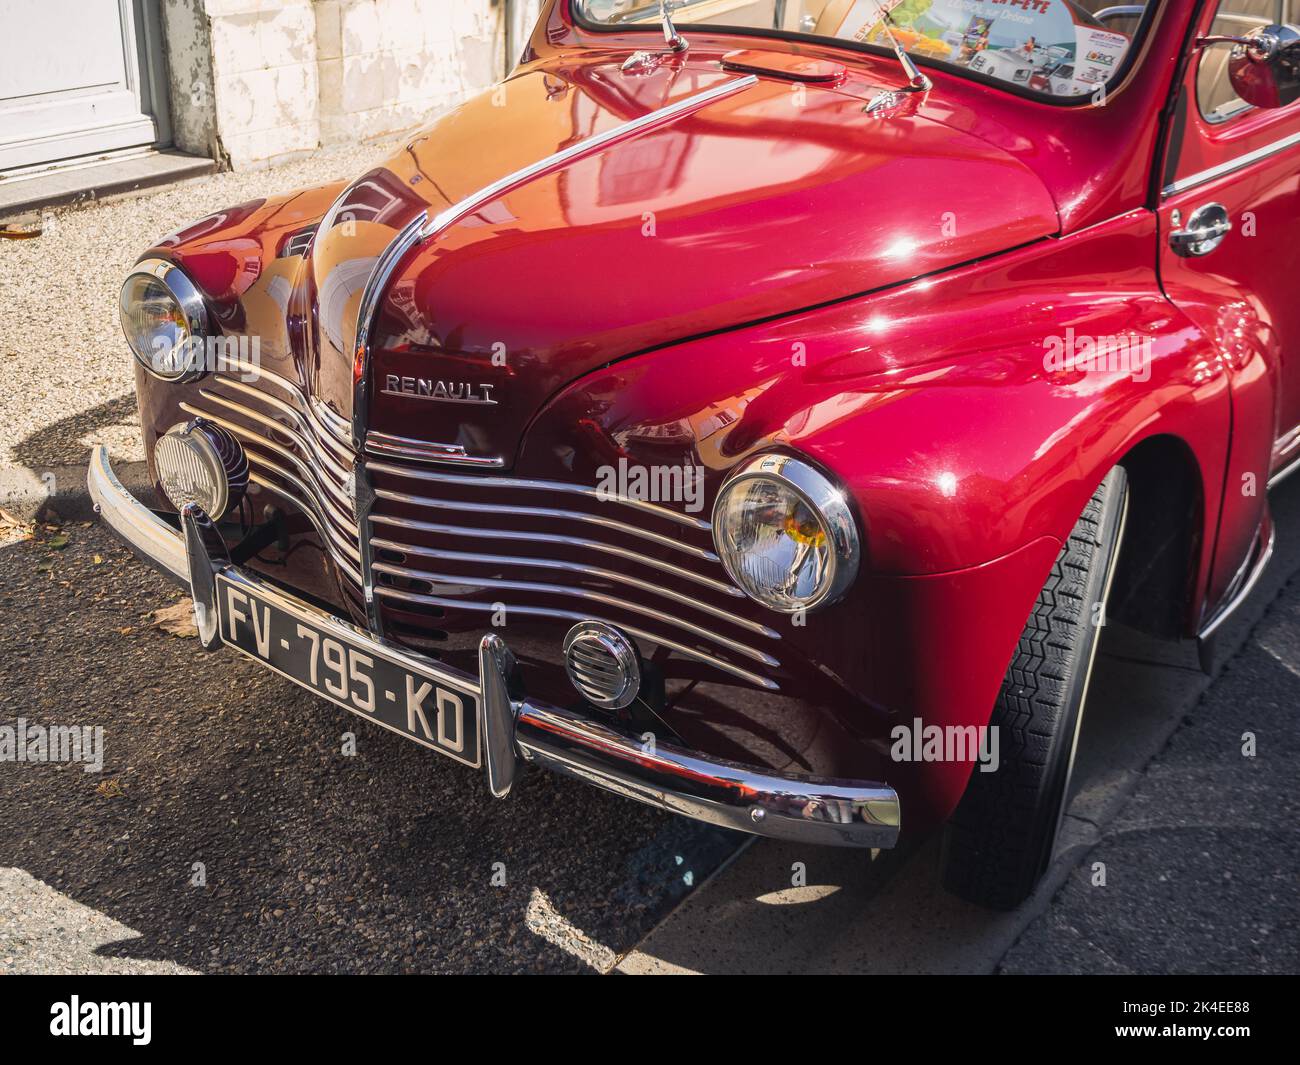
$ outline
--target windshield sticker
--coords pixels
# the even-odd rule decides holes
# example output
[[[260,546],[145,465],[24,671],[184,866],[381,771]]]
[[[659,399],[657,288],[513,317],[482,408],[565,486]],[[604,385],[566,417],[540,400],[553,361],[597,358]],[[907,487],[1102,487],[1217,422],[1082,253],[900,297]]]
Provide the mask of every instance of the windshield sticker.
[[[1129,38],[1121,33],[1081,25],[1077,27],[1078,41],[1073,79],[1075,93],[1089,92],[1110,79],[1121,63],[1129,45]]]
[[[889,14],[897,41],[911,53],[949,62],[1020,86],[1057,95],[1085,94],[1108,80],[1125,55],[1130,39],[1123,34],[1078,24],[1069,5],[1061,0],[887,0],[855,0],[834,35],[842,39],[888,45],[881,18],[882,9]]]

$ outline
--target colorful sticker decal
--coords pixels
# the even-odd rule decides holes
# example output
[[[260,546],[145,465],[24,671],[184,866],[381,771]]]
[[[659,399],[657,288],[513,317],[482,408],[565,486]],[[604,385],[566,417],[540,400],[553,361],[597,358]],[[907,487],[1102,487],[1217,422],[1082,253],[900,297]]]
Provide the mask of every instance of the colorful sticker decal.
[[[1110,79],[1121,64],[1130,42],[1124,34],[1086,26],[1078,26],[1076,58],[1074,64],[1074,77],[1075,93],[1089,92]]]
[[[1090,92],[1117,68],[1130,42],[1124,34],[1076,24],[1070,5],[1060,0],[883,0],[855,0],[836,33],[839,38],[887,45],[881,18],[882,9],[890,14],[895,36],[909,52],[953,63],[1020,86],[1055,95],[1074,95]]]

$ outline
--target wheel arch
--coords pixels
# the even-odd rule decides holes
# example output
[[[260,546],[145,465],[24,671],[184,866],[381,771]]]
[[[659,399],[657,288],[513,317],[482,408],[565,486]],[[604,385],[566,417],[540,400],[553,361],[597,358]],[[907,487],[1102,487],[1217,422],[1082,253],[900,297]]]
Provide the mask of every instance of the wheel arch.
[[[1205,539],[1205,488],[1201,469],[1188,443],[1173,435],[1161,434],[1146,438],[1128,450],[1116,464],[1124,467],[1128,477],[1129,498],[1126,525],[1107,610],[1108,617],[1160,638],[1177,638],[1187,634]]]

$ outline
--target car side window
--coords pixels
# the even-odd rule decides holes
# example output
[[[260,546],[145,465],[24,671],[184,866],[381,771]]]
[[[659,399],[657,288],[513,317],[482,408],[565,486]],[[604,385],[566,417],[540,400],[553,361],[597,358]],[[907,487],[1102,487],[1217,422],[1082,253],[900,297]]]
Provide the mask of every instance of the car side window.
[[[1233,46],[1227,42],[1207,46],[1200,53],[1197,74],[1197,99],[1203,118],[1212,123],[1224,122],[1252,109],[1234,91],[1228,74],[1228,61]],[[1294,23],[1300,15],[1300,0],[1220,0],[1211,31],[1214,35],[1240,36],[1272,24]]]

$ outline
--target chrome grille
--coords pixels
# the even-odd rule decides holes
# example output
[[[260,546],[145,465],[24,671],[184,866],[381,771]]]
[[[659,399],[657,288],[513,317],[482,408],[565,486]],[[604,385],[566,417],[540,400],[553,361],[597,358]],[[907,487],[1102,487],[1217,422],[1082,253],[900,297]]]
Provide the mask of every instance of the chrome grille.
[[[635,638],[763,689],[776,690],[778,632],[743,613],[749,601],[728,579],[713,549],[710,522],[656,503],[624,498],[608,500],[594,487],[557,481],[439,471],[373,458],[365,463],[374,491],[369,527],[375,594],[387,608],[416,615],[426,630],[432,619],[472,618],[465,628],[485,627],[503,602],[510,615],[571,623],[596,619]],[[285,499],[308,518],[355,598],[361,600],[363,567],[357,518],[348,482],[355,461],[346,421],[301,391],[296,384],[261,368],[258,387],[227,376],[212,376],[181,409],[228,429],[245,446],[252,482]]]
[[[346,439],[347,423],[317,401],[308,401],[297,384],[261,368],[247,367],[279,394],[227,376],[215,376],[199,390],[200,402],[179,404],[184,412],[207,419],[233,433],[244,447],[250,465],[250,481],[289,502],[313,524],[321,541],[352,591],[359,596],[362,583],[358,524],[348,484],[355,459]]]
[[[728,580],[712,547],[710,522],[656,503],[624,498],[608,500],[593,487],[554,481],[443,472],[372,459],[366,463],[376,499],[370,513],[370,547],[374,555],[375,595],[392,609],[413,605],[479,614],[483,625],[503,605],[509,615],[567,621],[600,620],[632,636],[771,691],[779,687],[769,674],[781,665],[772,652],[781,634],[742,613],[747,600]]]

